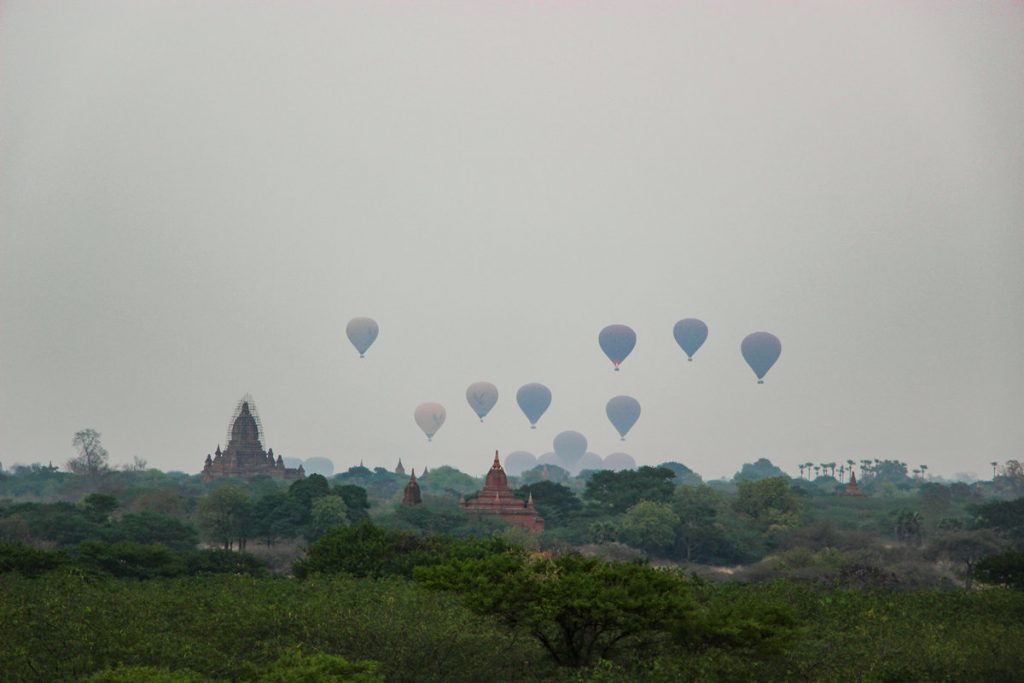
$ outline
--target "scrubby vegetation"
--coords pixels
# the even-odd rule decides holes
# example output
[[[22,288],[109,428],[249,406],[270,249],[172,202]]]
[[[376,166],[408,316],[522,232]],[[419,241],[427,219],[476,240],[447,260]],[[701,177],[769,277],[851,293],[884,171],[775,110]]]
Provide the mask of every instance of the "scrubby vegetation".
[[[1012,460],[993,481],[968,485],[912,477],[893,460],[861,465],[861,496],[838,496],[845,485],[830,474],[789,479],[761,461],[742,468],[733,482],[704,482],[682,464],[544,478],[532,470],[513,483],[523,500],[531,495],[548,528],[539,536],[457,508],[457,498],[477,490],[482,481],[451,468],[438,468],[420,479],[424,504],[408,508],[398,504],[407,476],[356,467],[329,480],[318,475],[290,484],[267,478],[202,484],[194,477],[151,470],[63,472],[40,465],[0,474],[0,671],[11,681],[476,681],[480,680],[595,681],[1013,681],[1024,665],[1024,544],[1024,476]]]

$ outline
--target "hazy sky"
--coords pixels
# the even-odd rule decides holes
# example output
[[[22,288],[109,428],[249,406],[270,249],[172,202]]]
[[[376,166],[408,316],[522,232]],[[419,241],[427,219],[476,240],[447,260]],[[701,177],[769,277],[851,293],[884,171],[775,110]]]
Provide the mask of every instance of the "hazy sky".
[[[1024,4],[939,2],[756,3],[580,2],[69,2],[5,0],[0,6],[0,433],[2,464],[68,459],[75,430],[96,428],[116,465],[139,455],[157,467],[195,472],[223,438],[237,399],[252,392],[274,452],[295,457],[329,456],[340,470],[354,464],[458,467],[483,473],[495,450],[545,453],[560,430],[580,430],[598,454],[627,451],[643,465],[678,459],[708,478],[732,474],[746,461],[765,456],[794,473],[798,462],[895,457],[943,475],[989,472],[988,461],[1024,457]],[[738,353],[742,336],[762,329],[782,339],[782,357],[760,387]],[[635,328],[638,346],[616,374],[597,346],[598,331],[612,322]],[[617,393],[636,396],[644,412],[624,444],[605,417],[604,403]],[[535,432],[515,405],[515,390],[527,382],[544,382],[555,396]],[[691,364],[675,344],[671,327],[684,316],[705,319],[711,335]],[[382,335],[363,361],[344,337],[347,320],[360,314],[377,318]],[[483,425],[464,401],[468,383],[494,381],[502,396]],[[413,422],[413,409],[426,400],[444,403],[449,419],[430,445]]]

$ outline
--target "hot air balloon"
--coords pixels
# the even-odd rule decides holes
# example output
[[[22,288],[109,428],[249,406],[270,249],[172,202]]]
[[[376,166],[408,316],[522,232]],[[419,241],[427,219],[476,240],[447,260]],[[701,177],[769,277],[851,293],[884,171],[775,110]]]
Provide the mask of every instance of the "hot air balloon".
[[[538,457],[537,460],[538,465],[558,465],[559,461],[557,455],[553,452],[547,452]]]
[[[323,457],[314,457],[304,460],[303,467],[307,475],[314,474],[319,474],[325,477],[330,478],[334,473],[334,465],[332,461]]]
[[[703,321],[693,318],[681,319],[676,323],[673,329],[673,334],[677,343],[687,355],[689,361],[692,361],[692,357],[706,341],[708,334],[708,330],[707,326]]]
[[[640,416],[641,411],[641,407],[638,401],[634,398],[622,395],[610,399],[606,405],[606,413],[609,419],[615,428],[620,434],[621,440],[625,440],[625,436],[630,430]]]
[[[361,359],[364,357],[365,353],[374,342],[379,334],[379,326],[373,319],[365,317],[357,317],[349,321],[346,328],[346,333],[350,341],[359,353]]]
[[[741,344],[741,353],[748,364],[758,378],[758,384],[763,384],[763,378],[779,358],[781,351],[781,343],[778,338],[768,332],[756,332],[745,337]]]
[[[514,476],[519,476],[524,472],[531,469],[537,465],[537,459],[533,454],[523,451],[516,451],[505,456],[504,468],[509,475]]]
[[[585,453],[587,448],[587,440],[585,436],[578,432],[574,431],[565,431],[558,434],[553,441],[553,445],[554,451],[558,457],[558,464],[570,471]]]
[[[614,453],[605,457],[603,463],[605,468],[610,470],[617,471],[632,469],[636,467],[636,463],[632,456],[625,453]]]
[[[495,404],[498,398],[498,392],[497,388],[494,384],[482,381],[471,384],[467,389],[466,394],[467,400],[470,406],[478,416],[482,423],[484,417],[488,414]]]
[[[418,406],[414,412],[414,418],[417,424],[426,435],[430,442],[433,436],[441,427],[444,423],[446,418],[446,411],[444,407],[437,403],[423,403]]]
[[[603,328],[599,334],[599,344],[601,349],[613,363],[615,371],[619,371],[619,366],[632,351],[636,343],[636,334],[631,328],[625,325],[615,324]]]
[[[604,468],[603,463],[603,459],[598,454],[591,452],[586,452],[577,463],[577,469],[581,472],[585,470],[600,470]]]
[[[551,391],[544,384],[532,383],[521,386],[517,393],[517,403],[530,422],[532,428],[536,428],[536,423],[546,411],[550,405],[552,397]]]

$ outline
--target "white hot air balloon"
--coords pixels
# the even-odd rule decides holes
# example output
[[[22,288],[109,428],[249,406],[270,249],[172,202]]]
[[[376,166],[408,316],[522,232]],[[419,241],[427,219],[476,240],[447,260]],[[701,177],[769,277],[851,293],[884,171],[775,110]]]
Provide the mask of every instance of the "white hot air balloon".
[[[365,353],[374,342],[378,336],[379,332],[379,326],[373,319],[366,317],[356,317],[349,321],[346,328],[346,333],[350,341],[358,352],[361,358],[365,357]]]
[[[444,407],[437,403],[428,402],[419,405],[414,412],[414,418],[416,423],[426,435],[430,442],[433,436],[444,424],[446,417],[446,411]]]
[[[466,394],[467,402],[483,423],[485,417],[495,405],[498,399],[498,390],[496,386],[489,382],[482,381],[473,383],[467,389]]]

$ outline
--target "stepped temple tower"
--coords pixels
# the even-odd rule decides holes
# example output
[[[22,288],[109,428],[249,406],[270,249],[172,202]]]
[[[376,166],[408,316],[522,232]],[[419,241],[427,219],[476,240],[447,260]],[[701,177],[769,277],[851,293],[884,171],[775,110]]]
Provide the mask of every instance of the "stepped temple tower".
[[[258,475],[266,475],[290,481],[302,479],[306,476],[302,465],[297,468],[286,468],[280,455],[275,459],[272,448],[264,452],[262,444],[262,428],[251,397],[246,395],[239,403],[231,422],[229,430],[227,448],[222,452],[219,444],[213,458],[208,453],[202,472],[202,482],[208,482],[215,478],[228,477],[246,478]]]
[[[531,494],[526,503],[516,497],[508,485],[507,476],[500,463],[498,454],[496,450],[493,463],[486,477],[484,487],[477,497],[468,501],[461,497],[458,505],[469,512],[495,515],[507,522],[537,532],[544,531],[544,519],[536,511]]]
[[[856,478],[855,472],[851,471],[851,476],[845,490],[839,495],[857,497],[862,497],[865,495],[859,489]]]
[[[420,488],[417,481],[415,473],[415,469],[413,469],[411,473],[411,477],[404,490],[403,495],[402,505],[411,506],[421,504],[422,501]]]

